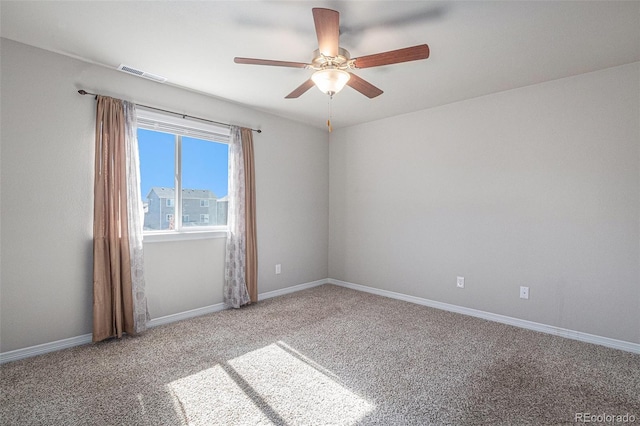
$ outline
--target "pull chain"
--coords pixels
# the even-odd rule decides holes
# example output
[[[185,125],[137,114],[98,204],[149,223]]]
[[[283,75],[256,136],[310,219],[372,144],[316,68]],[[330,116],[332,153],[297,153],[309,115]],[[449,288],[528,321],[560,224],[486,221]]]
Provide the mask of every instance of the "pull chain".
[[[332,102],[333,94],[331,93],[329,93],[328,110],[328,118],[327,123],[328,129],[331,134],[332,131],[332,126],[331,122],[332,114]]]

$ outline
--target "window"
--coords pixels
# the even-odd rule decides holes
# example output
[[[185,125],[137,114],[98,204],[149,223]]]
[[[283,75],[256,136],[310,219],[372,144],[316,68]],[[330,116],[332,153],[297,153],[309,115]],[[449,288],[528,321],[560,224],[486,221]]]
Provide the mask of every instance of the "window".
[[[227,128],[214,126],[209,124],[158,113],[138,108],[138,139],[140,163],[141,194],[145,208],[143,227],[146,235],[160,231],[182,233],[189,231],[210,231],[226,229],[227,221],[228,165],[228,146],[229,132]]]

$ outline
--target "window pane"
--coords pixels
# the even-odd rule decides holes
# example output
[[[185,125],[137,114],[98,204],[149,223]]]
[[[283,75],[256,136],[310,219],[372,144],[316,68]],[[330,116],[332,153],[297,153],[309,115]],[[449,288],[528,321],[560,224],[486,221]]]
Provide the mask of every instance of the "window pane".
[[[137,135],[138,139],[140,163],[141,194],[143,198],[144,212],[144,230],[160,230],[175,229],[175,193],[174,186],[175,164],[175,136],[170,134],[143,129],[138,129]]]
[[[228,166],[228,145],[210,141],[186,137],[182,137],[182,217],[189,217],[189,222],[183,222],[183,227],[198,226],[223,226],[227,224]]]

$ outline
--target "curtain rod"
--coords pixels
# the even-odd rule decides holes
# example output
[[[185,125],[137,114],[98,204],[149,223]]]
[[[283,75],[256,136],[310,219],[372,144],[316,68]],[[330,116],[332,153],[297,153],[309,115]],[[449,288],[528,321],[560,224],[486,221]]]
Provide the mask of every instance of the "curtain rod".
[[[182,116],[182,118],[190,118],[198,120],[212,123],[228,127],[232,126],[230,124],[202,118],[189,115],[168,110],[158,108],[146,105],[140,104],[135,104],[137,105],[146,108],[154,110],[172,114]],[[98,94],[88,92],[82,89],[77,92],[82,95],[91,95],[97,98]],[[253,131],[258,133],[262,133],[262,130],[258,129],[250,129]]]

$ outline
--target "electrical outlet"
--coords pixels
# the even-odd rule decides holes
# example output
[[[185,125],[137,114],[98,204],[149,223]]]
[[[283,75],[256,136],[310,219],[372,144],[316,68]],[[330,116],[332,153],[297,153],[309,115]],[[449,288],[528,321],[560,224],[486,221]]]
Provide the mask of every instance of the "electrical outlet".
[[[464,288],[464,277],[458,276],[457,279],[457,287],[460,288]]]
[[[525,299],[529,299],[529,287],[521,286],[520,289],[520,298]]]
[[[281,264],[276,264],[275,267],[275,274],[281,274]]]

